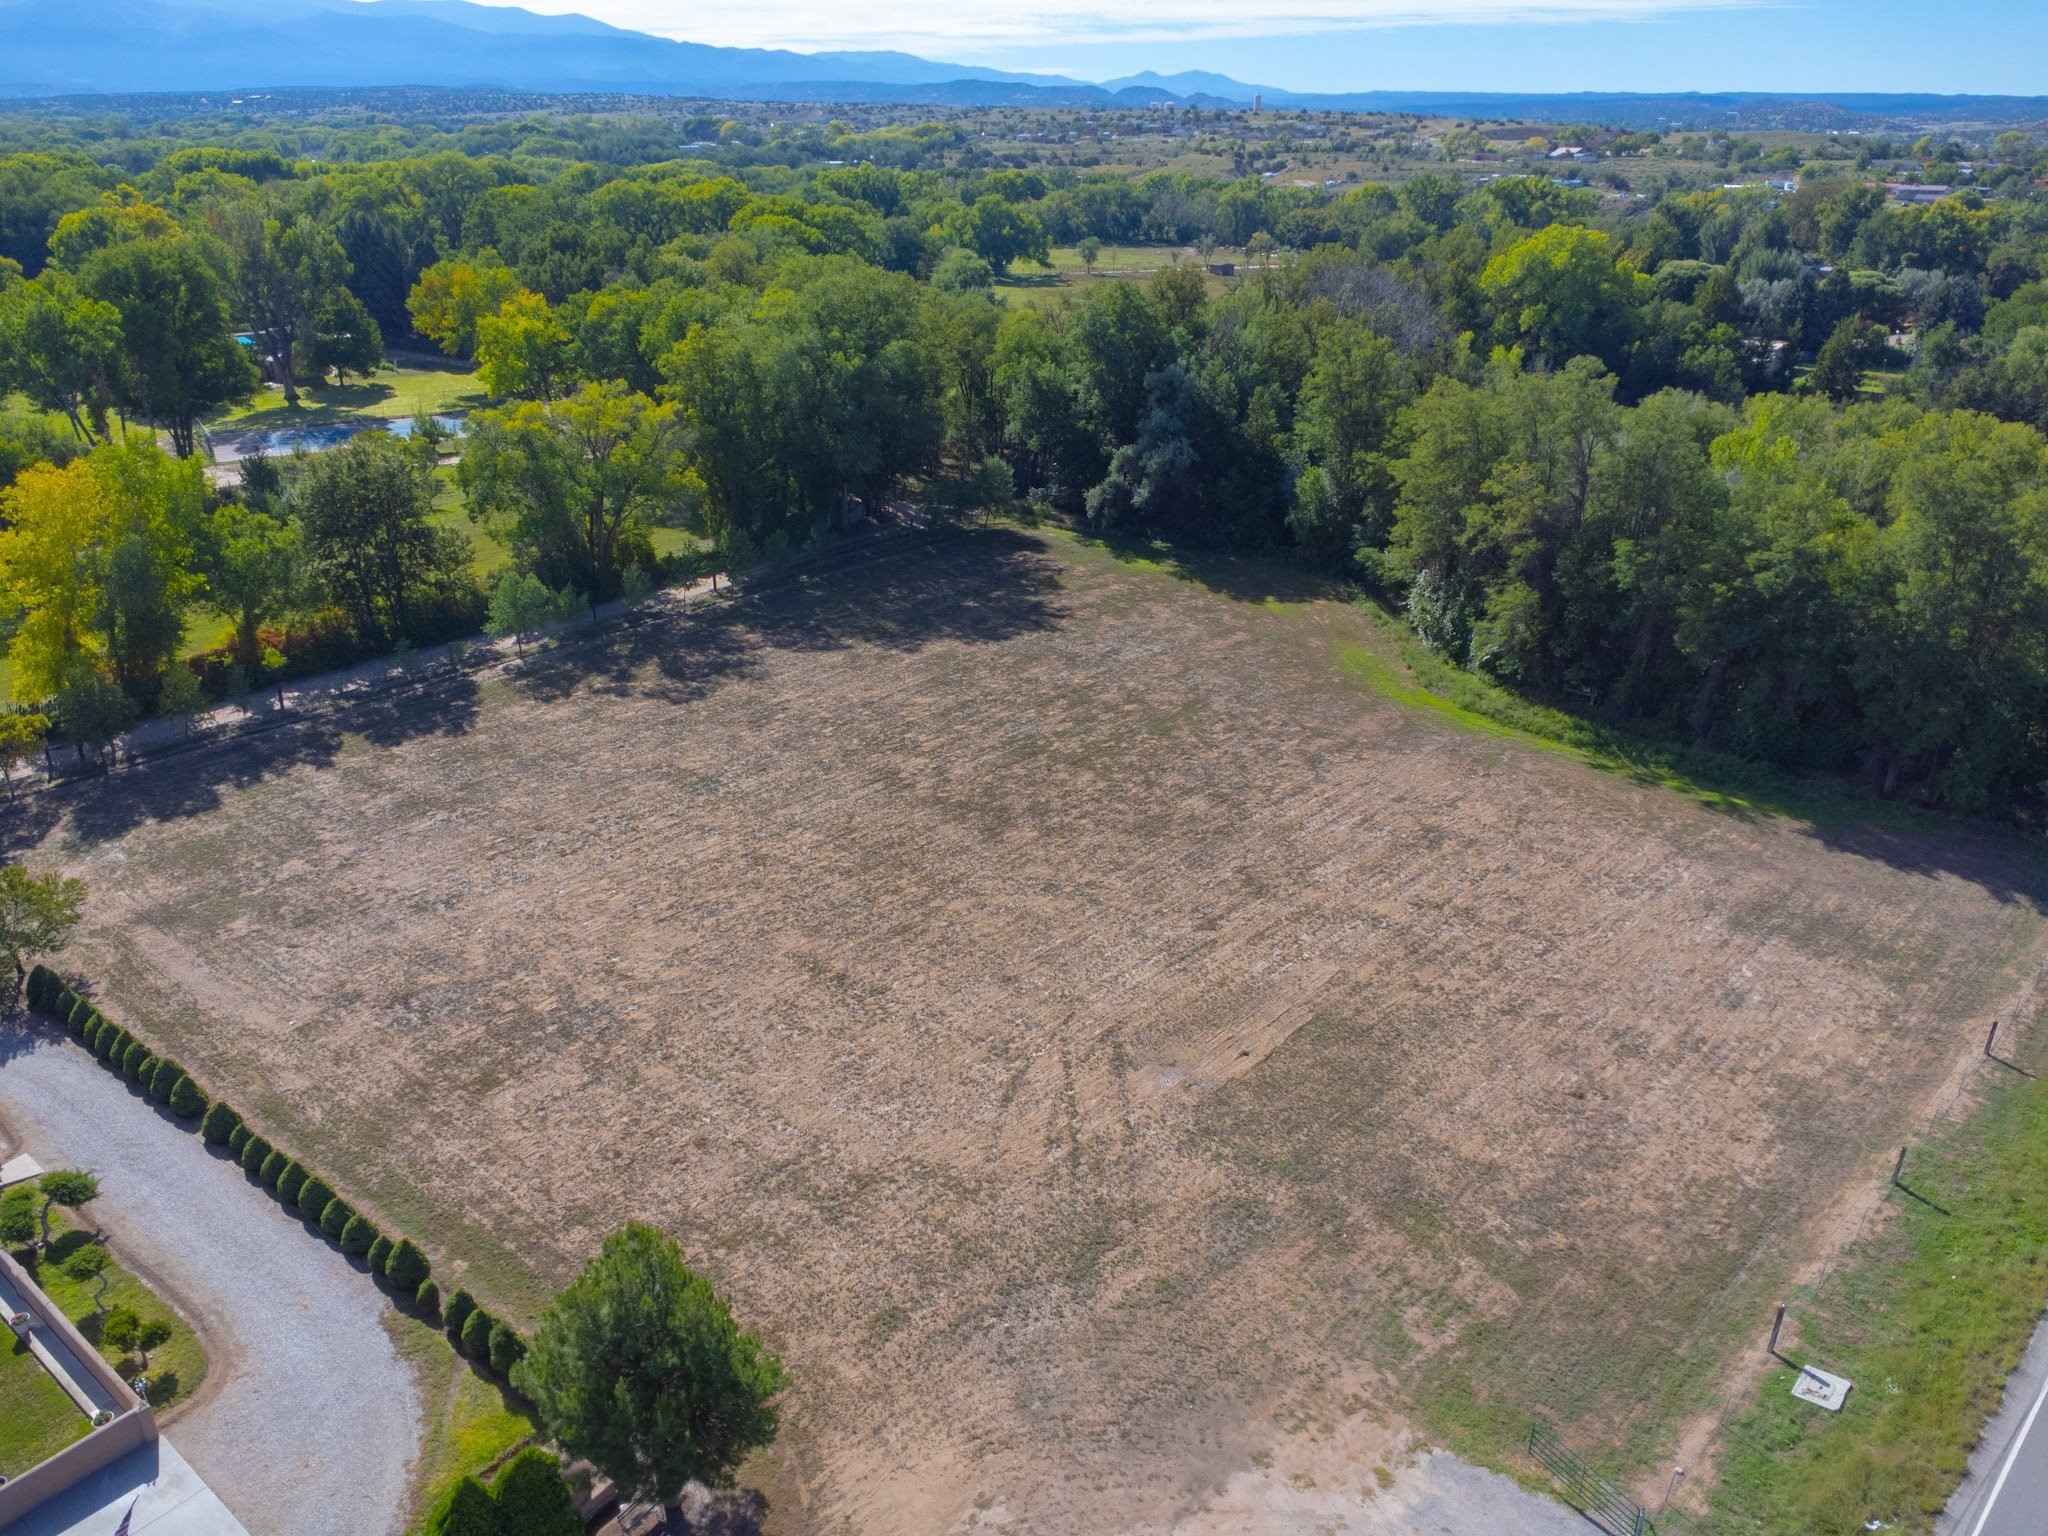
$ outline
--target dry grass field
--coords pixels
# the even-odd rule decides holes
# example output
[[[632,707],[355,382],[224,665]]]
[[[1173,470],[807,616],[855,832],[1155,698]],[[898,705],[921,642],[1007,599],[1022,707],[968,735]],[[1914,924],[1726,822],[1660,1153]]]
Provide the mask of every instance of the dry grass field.
[[[2043,870],[2005,841],[1737,815],[1393,704],[1354,680],[1346,652],[1379,644],[1363,615],[1263,566],[1198,582],[1051,534],[998,528],[881,546],[842,570],[618,631],[521,676],[452,684],[39,797],[12,813],[10,841],[91,881],[90,917],[68,965],[377,1213],[436,1241],[438,1265],[524,1321],[623,1218],[664,1225],[783,1352],[795,1376],[783,1444],[760,1469],[776,1532],[1130,1532],[1196,1528],[1262,1474],[1282,1493],[1369,1499],[1404,1425],[1485,1455],[1537,1408],[1640,1468],[1701,1410],[1772,1301],[1982,1040],[1982,1019],[2037,969]]]

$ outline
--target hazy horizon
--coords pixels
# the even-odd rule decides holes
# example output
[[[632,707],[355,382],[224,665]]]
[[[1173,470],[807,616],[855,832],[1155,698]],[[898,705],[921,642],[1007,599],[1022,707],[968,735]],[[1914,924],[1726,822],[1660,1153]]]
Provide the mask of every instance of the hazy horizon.
[[[892,49],[966,65],[1103,80],[1154,69],[1163,75],[1199,69],[1289,90],[1879,92],[2031,95],[2048,93],[2048,7],[2035,0],[1992,0],[1942,13],[1896,0],[1426,0],[1294,0],[1254,15],[1219,0],[1112,0],[1091,11],[1035,9],[980,0],[908,0],[887,10],[849,0],[808,0],[788,6],[709,0],[685,8],[670,0],[482,0],[551,13],[582,13],[621,27],[697,43],[817,51]]]

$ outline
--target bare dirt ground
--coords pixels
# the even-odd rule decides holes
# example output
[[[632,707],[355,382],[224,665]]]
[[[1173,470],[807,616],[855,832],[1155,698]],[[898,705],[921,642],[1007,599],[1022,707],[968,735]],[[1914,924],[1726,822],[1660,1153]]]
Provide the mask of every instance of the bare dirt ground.
[[[1982,1036],[1980,1020],[2034,965],[2044,873],[2007,842],[1737,816],[1400,708],[1346,678],[1342,650],[1376,643],[1360,615],[1251,567],[1210,588],[1050,536],[995,529],[881,553],[843,571],[622,632],[514,682],[453,683],[299,729],[38,796],[11,816],[12,839],[91,881],[90,919],[68,961],[215,1085],[504,1309],[525,1317],[627,1216],[666,1226],[784,1354],[798,1381],[766,1480],[774,1529],[792,1533],[1294,1531],[1396,1497],[1410,1432],[1497,1454],[1532,1410],[1641,1469],[1698,1410],[1845,1195]]]

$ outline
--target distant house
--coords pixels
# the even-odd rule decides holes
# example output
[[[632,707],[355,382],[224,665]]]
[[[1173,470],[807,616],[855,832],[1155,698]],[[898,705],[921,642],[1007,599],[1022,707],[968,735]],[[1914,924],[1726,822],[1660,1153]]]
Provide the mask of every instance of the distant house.
[[[1896,200],[1905,204],[1918,204],[1935,203],[1951,195],[1953,188],[1947,185],[1887,183],[1887,192]]]
[[[1233,277],[1236,273],[1236,263],[1225,261],[1211,262],[1206,265],[1206,270],[1209,274],[1221,277]]]

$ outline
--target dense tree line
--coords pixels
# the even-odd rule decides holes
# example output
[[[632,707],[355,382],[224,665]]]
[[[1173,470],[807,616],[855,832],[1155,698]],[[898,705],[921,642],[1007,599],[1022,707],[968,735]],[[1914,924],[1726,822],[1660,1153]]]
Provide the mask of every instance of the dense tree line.
[[[16,690],[23,699],[163,706],[181,605],[205,601],[234,618],[238,661],[259,669],[265,628],[290,615],[382,645],[475,620],[485,606],[450,534],[432,526],[432,454],[373,438],[283,470],[259,465],[232,498],[122,436],[120,420],[154,423],[185,458],[207,413],[255,388],[260,362],[287,395],[326,370],[373,367],[386,337],[472,359],[500,407],[477,417],[457,474],[467,505],[514,549],[519,592],[606,598],[647,578],[657,524],[687,522],[734,564],[785,553],[908,481],[956,501],[1029,500],[1100,530],[1296,556],[1380,587],[1444,654],[1534,695],[1718,749],[1868,778],[1887,792],[1977,811],[2035,795],[2048,773],[2048,466],[2048,208],[2025,195],[1900,205],[1860,176],[1813,177],[1796,193],[1718,189],[1632,206],[1544,177],[1419,177],[1336,193],[1263,181],[924,165],[915,147],[958,133],[938,126],[855,135],[873,152],[852,163],[626,162],[447,153],[314,165],[253,148],[182,147],[123,183],[81,158],[45,152],[0,162],[0,380],[41,410],[0,424],[0,469],[12,473],[0,573],[18,608]],[[1002,303],[1001,278],[1079,240],[1233,246],[1254,254],[1238,282],[1214,284],[1193,261],[1044,306]],[[86,554],[67,575],[46,552],[67,541]]]

